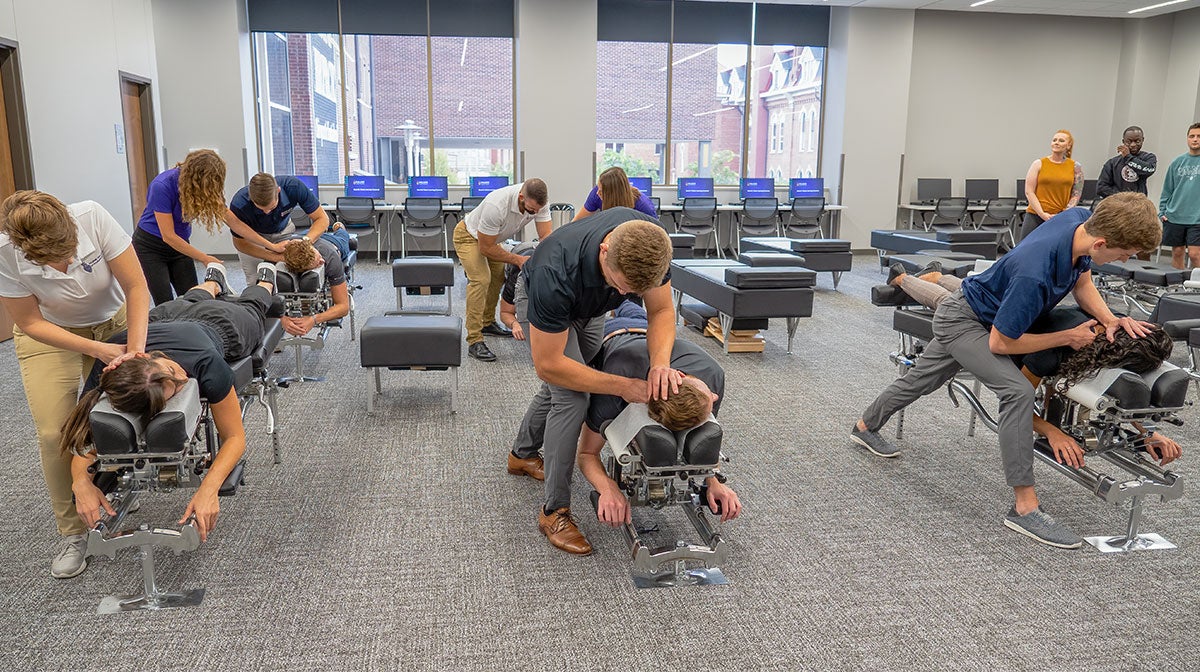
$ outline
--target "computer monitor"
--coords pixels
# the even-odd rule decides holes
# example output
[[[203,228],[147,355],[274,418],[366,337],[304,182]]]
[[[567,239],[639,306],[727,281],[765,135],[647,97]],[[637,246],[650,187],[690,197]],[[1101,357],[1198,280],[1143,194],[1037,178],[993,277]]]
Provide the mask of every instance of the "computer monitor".
[[[966,197],[968,201],[985,202],[999,197],[999,179],[966,179]]]
[[[484,197],[491,192],[509,185],[509,178],[506,176],[475,176],[470,178],[470,196],[478,198]]]
[[[628,177],[631,186],[637,189],[648,198],[652,197],[652,178],[648,177]]]
[[[775,196],[774,178],[742,178],[740,182],[739,197],[744,200],[748,198],[768,198]]]
[[[714,197],[713,179],[700,177],[680,177],[677,183],[677,195],[679,199],[702,197]]]
[[[951,179],[947,178],[917,178],[917,184],[916,201],[922,203],[931,203],[940,198],[947,198],[951,196]]]
[[[345,178],[345,196],[379,199],[384,199],[384,176],[360,175],[352,175]]]
[[[319,184],[318,177],[314,175],[295,175],[293,177],[307,186],[314,195],[318,195],[318,186]]]
[[[1026,202],[1027,200],[1025,193],[1026,180],[1023,178],[1016,180],[1016,197],[1019,202]]]
[[[1098,180],[1092,179],[1085,179],[1083,185],[1082,190],[1081,201],[1085,202],[1091,202],[1096,200],[1097,196]]]
[[[789,181],[789,199],[801,198],[824,197],[824,183],[823,178],[791,178]]]
[[[446,176],[434,176],[425,175],[421,176],[414,176],[409,179],[409,197],[448,199],[448,180]]]

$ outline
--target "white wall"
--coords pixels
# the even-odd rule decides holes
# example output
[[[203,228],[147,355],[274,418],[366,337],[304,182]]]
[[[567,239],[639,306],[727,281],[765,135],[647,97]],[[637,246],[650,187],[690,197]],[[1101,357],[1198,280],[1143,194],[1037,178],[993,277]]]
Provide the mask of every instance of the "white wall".
[[[592,165],[596,133],[596,42],[597,18],[595,1],[518,0],[516,108],[518,161],[524,153],[524,178],[539,177],[547,182],[551,202],[581,203],[593,184]]]
[[[253,121],[254,103],[250,89],[249,39],[245,26],[245,4],[238,0],[207,0],[203,3],[184,0],[153,0],[154,31],[157,47],[157,64],[161,79],[160,90],[163,130],[160,142],[166,151],[169,167],[182,160],[191,148],[213,148],[222,156],[227,164],[226,197],[231,198],[258,169]],[[234,250],[229,233],[224,228],[215,236],[210,236],[201,225],[193,228],[192,243],[201,250],[215,254],[233,254]]]
[[[68,202],[90,199],[102,203],[126,229],[132,230],[134,216],[130,198],[126,155],[117,153],[116,128],[123,125],[118,71],[129,72],[157,82],[149,0],[58,0],[52,3],[39,0],[0,0],[0,37],[17,42],[34,168],[35,186]]]

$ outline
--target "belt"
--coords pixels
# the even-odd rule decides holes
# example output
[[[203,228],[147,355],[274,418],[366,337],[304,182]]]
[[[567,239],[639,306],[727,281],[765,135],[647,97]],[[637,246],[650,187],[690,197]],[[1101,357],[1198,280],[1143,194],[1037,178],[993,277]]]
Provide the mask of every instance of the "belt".
[[[605,342],[614,337],[623,334],[647,334],[648,330],[645,328],[638,328],[624,328],[616,330],[606,335],[603,340]]]

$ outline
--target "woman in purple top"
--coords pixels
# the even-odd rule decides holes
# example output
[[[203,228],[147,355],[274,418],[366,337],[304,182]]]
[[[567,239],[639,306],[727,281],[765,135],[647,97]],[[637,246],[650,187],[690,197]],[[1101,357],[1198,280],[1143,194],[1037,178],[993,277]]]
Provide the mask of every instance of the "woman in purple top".
[[[572,221],[578,220],[591,215],[600,210],[616,207],[629,207],[657,219],[656,210],[650,198],[631,185],[623,168],[613,166],[607,169],[600,174],[597,184],[590,192],[582,208]]]
[[[226,164],[215,151],[204,149],[191,151],[181,163],[157,176],[149,185],[145,207],[133,236],[133,245],[147,281],[155,305],[171,300],[174,294],[182,295],[198,283],[195,263],[220,263],[219,259],[196,248],[190,242],[193,221],[201,221],[210,234],[216,234],[223,220],[241,236],[274,251],[282,252],[283,245],[268,242],[229,212],[224,195]]]

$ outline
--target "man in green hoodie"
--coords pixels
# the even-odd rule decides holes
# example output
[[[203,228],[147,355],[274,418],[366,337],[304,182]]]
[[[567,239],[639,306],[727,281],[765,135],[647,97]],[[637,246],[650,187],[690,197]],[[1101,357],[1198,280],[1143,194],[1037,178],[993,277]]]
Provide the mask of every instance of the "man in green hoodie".
[[[1187,134],[1187,152],[1174,159],[1167,170],[1160,198],[1159,213],[1163,223],[1163,243],[1172,247],[1172,265],[1179,269],[1186,269],[1185,248],[1193,268],[1200,268],[1200,121],[1189,126]]]

